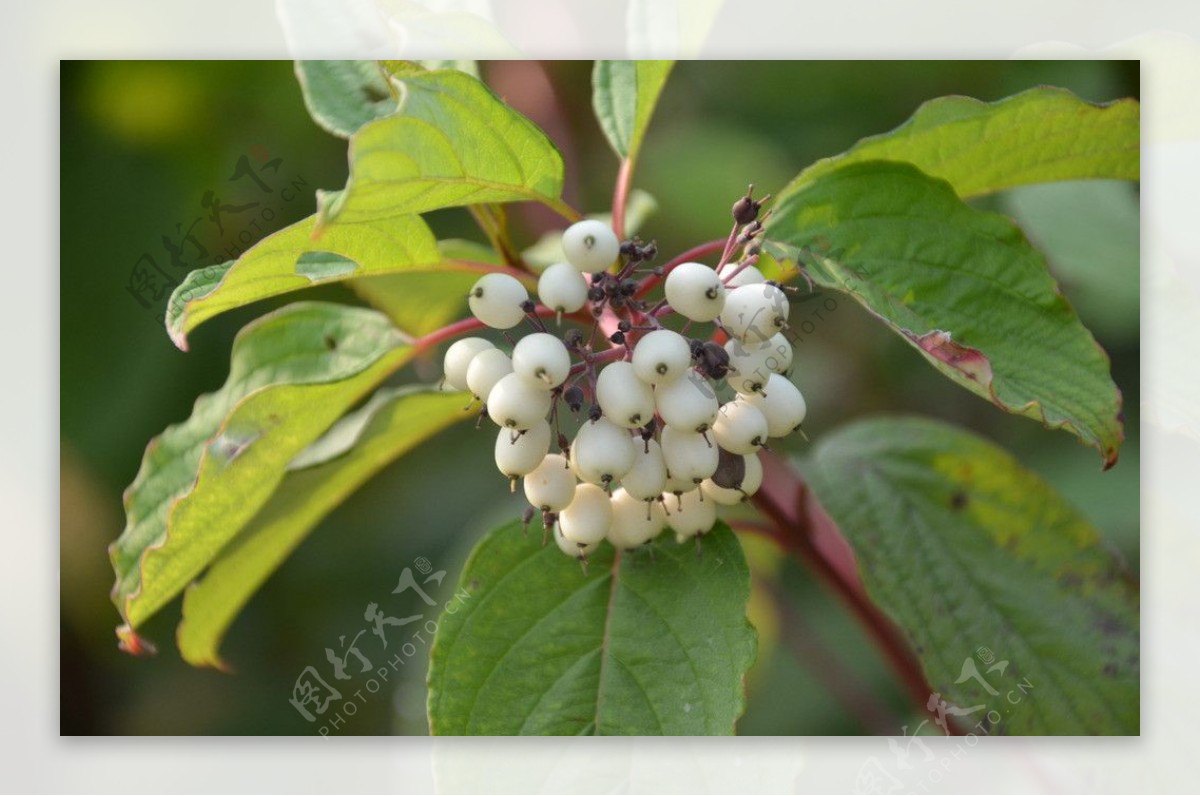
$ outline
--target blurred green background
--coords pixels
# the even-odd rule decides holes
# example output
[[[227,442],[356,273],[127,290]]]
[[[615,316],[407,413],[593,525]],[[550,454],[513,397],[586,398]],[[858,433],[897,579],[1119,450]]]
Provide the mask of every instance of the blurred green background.
[[[61,73],[61,733],[66,734],[307,734],[315,731],[287,701],[304,666],[325,667],[324,649],[361,629],[364,604],[384,601],[394,616],[420,613],[423,605],[389,595],[402,569],[422,556],[446,571],[446,597],[475,538],[522,508],[492,464],[491,445],[464,423],[392,466],[321,524],[239,617],[223,648],[235,674],[193,669],[180,661],[173,640],[177,603],[144,628],[161,652],[139,660],[116,651],[107,546],[122,530],[121,491],[134,479],[147,440],[188,415],[195,397],[223,383],[232,339],[239,327],[273,306],[270,302],[222,315],[193,333],[190,354],[175,350],[161,326],[163,300],[145,309],[128,290],[131,270],[145,254],[176,281],[194,261],[206,264],[314,211],[313,189],[342,187],[347,173],[345,143],[316,128],[307,115],[289,62],[64,62]],[[1137,187],[1114,182],[1024,188],[990,200],[987,206],[1013,215],[1045,250],[1066,294],[1112,357],[1114,377],[1124,393],[1129,437],[1116,468],[1101,475],[1098,456],[1068,436],[1004,414],[935,373],[912,349],[845,300],[797,346],[795,379],[809,400],[808,434],[814,438],[855,417],[884,410],[923,413],[967,426],[1000,443],[1054,484],[1096,524],[1136,572],[1138,565],[1139,217]],[[656,197],[661,208],[642,231],[666,255],[727,232],[729,204],[753,181],[759,194],[776,191],[806,164],[901,123],[925,100],[955,92],[991,101],[1041,83],[1063,86],[1094,102],[1139,95],[1137,62],[681,62],[669,80],[635,182]],[[846,611],[800,567],[753,541],[747,546],[759,581],[751,611],[762,635],[760,657],[748,682],[749,708],[738,729],[745,734],[895,733],[913,718],[892,678]],[[607,209],[617,164],[590,115],[590,62],[503,62],[484,65],[484,76],[509,102],[535,119],[562,148],[567,164],[567,200],[588,212]],[[424,733],[424,648],[340,730],[343,734]],[[431,218],[439,235],[479,237],[464,212],[450,211]],[[552,219],[526,208],[514,215],[520,241],[531,243]],[[436,379],[437,363],[423,362],[403,373],[401,381]],[[328,287],[309,296],[354,302],[348,290]],[[244,157],[271,193],[236,170]],[[214,203],[222,207],[220,232],[208,215]],[[807,445],[796,438],[785,449],[800,456]],[[171,246],[185,265],[171,265]]]

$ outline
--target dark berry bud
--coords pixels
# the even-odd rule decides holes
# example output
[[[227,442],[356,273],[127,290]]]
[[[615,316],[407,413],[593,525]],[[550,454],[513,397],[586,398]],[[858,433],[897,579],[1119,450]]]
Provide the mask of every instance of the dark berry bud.
[[[731,489],[740,489],[745,475],[745,461],[742,456],[728,452],[722,448],[718,448],[718,467],[712,477],[713,483],[721,487]]]
[[[627,257],[635,257],[638,252],[638,248],[633,240],[626,240],[620,244],[619,253]]]
[[[619,331],[624,332],[629,332],[632,328],[632,324],[627,320],[620,320],[617,327]]]
[[[638,286],[636,281],[631,279],[626,279],[621,282],[619,286],[620,293],[625,296],[632,296],[636,291]]]
[[[598,404],[593,404],[589,410],[589,420],[594,421],[599,420],[602,416],[602,410]]]
[[[693,355],[697,363],[697,367],[703,375],[715,380],[723,379],[727,374],[729,369],[729,356],[727,351],[721,346],[713,342],[709,341],[701,344],[698,350],[693,348]]]
[[[583,341],[583,334],[581,330],[577,329],[570,329],[565,334],[563,338],[565,346],[570,349],[575,349],[579,348]]]
[[[565,390],[564,395],[564,399],[569,409],[573,412],[578,412],[582,406],[584,398],[583,390],[578,385],[573,385]]]
[[[594,285],[589,288],[587,295],[590,302],[600,302],[604,300],[606,294],[604,288],[598,285]]]
[[[641,249],[641,259],[648,261],[653,259],[657,255],[658,251],[656,242],[652,241]]]
[[[612,343],[620,345],[625,343],[626,338],[624,332],[618,331],[610,335],[609,339]]]

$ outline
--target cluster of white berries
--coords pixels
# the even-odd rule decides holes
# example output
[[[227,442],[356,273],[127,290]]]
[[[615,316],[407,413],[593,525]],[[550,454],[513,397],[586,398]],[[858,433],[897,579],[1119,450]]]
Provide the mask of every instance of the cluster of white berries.
[[[717,270],[697,262],[680,263],[665,276],[665,300],[651,307],[639,299],[643,286],[629,278],[655,254],[654,244],[619,240],[607,224],[589,219],[573,225],[562,236],[565,261],[545,268],[538,281],[539,310],[520,281],[504,272],[484,275],[469,292],[470,311],[485,325],[507,331],[527,319],[539,330],[518,340],[508,354],[479,336],[460,339],[450,346],[444,357],[445,386],[470,392],[500,429],[495,444],[496,465],[514,487],[520,478],[530,505],[525,521],[541,510],[544,526],[564,552],[583,561],[604,539],[625,550],[647,543],[669,526],[680,542],[709,531],[716,520],[716,505],[734,505],[755,492],[763,481],[759,453],[770,438],[786,436],[799,428],[806,414],[805,400],[786,374],[792,363],[792,348],[784,334],[789,307],[785,291],[754,267],[758,248],[750,245],[762,226],[751,218],[736,241],[748,245],[742,259]],[[577,329],[561,337],[547,331],[539,315],[577,313],[589,304],[597,327],[607,305],[609,322],[620,320],[608,338],[614,347],[596,351]],[[715,323],[729,338],[725,345],[688,338],[659,324],[657,318],[672,310],[693,323]],[[572,440],[563,431],[564,409],[585,415]],[[723,404],[717,394],[722,380],[734,391]]]

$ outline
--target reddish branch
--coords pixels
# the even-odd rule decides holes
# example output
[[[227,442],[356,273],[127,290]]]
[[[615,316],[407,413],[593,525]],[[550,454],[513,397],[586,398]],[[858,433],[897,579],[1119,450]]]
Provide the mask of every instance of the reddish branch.
[[[800,476],[777,456],[765,451],[762,455],[764,473],[762,486],[752,500],[773,524],[772,538],[785,550],[808,564],[845,603],[863,624],[899,677],[904,687],[922,711],[932,691],[921,670],[919,663],[910,651],[898,628],[870,602],[859,579],[853,553],[832,520],[819,505]]]

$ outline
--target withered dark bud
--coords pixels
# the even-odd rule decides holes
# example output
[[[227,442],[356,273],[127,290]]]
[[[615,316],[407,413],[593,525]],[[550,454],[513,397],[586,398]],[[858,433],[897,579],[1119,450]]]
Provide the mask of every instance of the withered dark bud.
[[[646,261],[651,260],[657,255],[658,251],[656,241],[653,241],[643,247],[640,252],[642,260]]]
[[[750,185],[745,196],[738,199],[732,206],[732,213],[733,217],[738,224],[748,224],[756,220],[765,198],[761,200],[754,200],[752,196],[753,185]]]
[[[745,461],[743,456],[731,453],[722,448],[718,448],[719,459],[717,469],[712,477],[713,483],[721,487],[731,489],[740,489],[745,475]]]
[[[621,242],[619,250],[620,254],[628,257],[632,257],[636,256],[638,252],[638,248],[636,244],[632,239]]]
[[[575,349],[579,348],[583,341],[584,336],[581,330],[573,328],[565,333],[563,337],[564,344],[570,349]]]
[[[578,385],[572,385],[565,390],[563,396],[568,408],[573,412],[577,412],[581,409],[584,398],[583,390]]]
[[[621,282],[619,286],[620,293],[625,296],[632,296],[636,291],[638,286],[636,281],[631,279],[626,279]]]
[[[593,404],[589,410],[589,418],[591,421],[595,421],[599,420],[602,416],[602,412],[601,407],[597,404]]]
[[[729,370],[729,354],[723,347],[710,340],[701,344],[698,350],[692,352],[698,367],[702,374],[712,379],[717,380],[724,378]]]
[[[587,295],[590,302],[600,302],[604,300],[606,293],[604,287],[596,284],[589,288]]]
[[[632,329],[632,325],[630,321],[622,319],[624,320],[620,320],[617,327],[619,331],[628,333]]]
[[[620,345],[625,343],[626,339],[625,332],[618,331],[610,335],[609,339],[612,343]]]
[[[536,307],[536,303],[532,300],[525,300],[521,305],[521,309],[527,314],[534,314]]]

